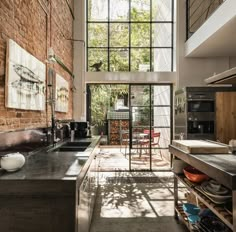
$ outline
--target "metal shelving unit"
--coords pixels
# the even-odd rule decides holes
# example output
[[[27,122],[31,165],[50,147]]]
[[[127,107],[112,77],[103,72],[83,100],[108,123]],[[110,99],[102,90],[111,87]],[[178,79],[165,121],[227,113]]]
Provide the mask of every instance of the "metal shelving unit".
[[[182,204],[177,204],[179,205],[175,206],[175,210],[178,214],[178,216],[181,220],[186,226],[189,230],[189,231],[193,232],[197,232],[197,230],[192,228],[188,220],[188,219],[183,210]]]
[[[201,193],[194,188],[195,184],[190,184],[184,180],[184,176],[182,175],[175,174],[174,179],[174,188],[175,208],[175,218],[178,219],[178,217],[182,218],[189,231],[195,231],[193,230],[192,230],[186,216],[185,215],[182,209],[182,207],[179,203],[178,196],[178,182],[180,181],[186,187],[188,191],[192,193],[196,196],[198,200],[208,208],[220,219],[233,231],[233,219],[232,215],[227,212],[221,205],[218,205],[214,203]]]

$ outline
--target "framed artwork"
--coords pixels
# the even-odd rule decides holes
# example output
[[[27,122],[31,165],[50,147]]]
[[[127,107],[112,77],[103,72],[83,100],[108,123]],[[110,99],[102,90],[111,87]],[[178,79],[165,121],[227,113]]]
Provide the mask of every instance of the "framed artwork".
[[[15,42],[9,38],[7,49],[6,72],[5,91],[6,95],[5,99],[5,103],[6,107],[13,108],[28,110],[45,110],[45,103],[46,97],[45,93],[46,67],[44,63],[40,61],[25,50],[21,47]]]
[[[62,77],[58,74],[56,74],[56,89],[55,94],[56,94],[55,98],[56,102],[55,107],[55,111],[62,112],[66,112],[68,111],[69,97],[69,85],[67,81]]]

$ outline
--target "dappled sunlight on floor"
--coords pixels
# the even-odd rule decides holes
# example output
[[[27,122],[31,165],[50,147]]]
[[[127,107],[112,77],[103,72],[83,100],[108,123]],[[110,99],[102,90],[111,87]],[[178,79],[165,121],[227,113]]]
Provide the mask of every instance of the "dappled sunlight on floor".
[[[147,153],[143,153],[140,157],[140,154],[134,151],[130,156],[128,152],[125,155],[125,150],[126,149],[117,147],[118,148],[112,147],[101,147],[101,150],[99,155],[100,161],[100,170],[103,171],[120,171],[129,170],[129,158],[131,158],[131,169],[134,170],[148,170],[150,167],[150,155]],[[152,170],[166,170],[170,169],[170,165],[168,161],[167,161],[161,156],[159,152],[155,152],[157,153],[152,154]],[[163,150],[162,153],[164,153]]]
[[[187,231],[185,227],[181,224],[177,224],[173,217],[174,213],[173,181],[173,172],[101,172],[100,174],[101,180],[94,215],[90,232],[137,232],[141,231],[154,232],[171,231],[176,232]]]
[[[102,193],[103,199],[101,203],[102,207],[100,217],[126,217],[124,218],[132,217],[130,218],[137,217],[156,217],[156,216],[148,202],[145,196],[143,196],[142,190],[135,184],[118,184],[108,187],[104,186],[102,187],[103,195]]]

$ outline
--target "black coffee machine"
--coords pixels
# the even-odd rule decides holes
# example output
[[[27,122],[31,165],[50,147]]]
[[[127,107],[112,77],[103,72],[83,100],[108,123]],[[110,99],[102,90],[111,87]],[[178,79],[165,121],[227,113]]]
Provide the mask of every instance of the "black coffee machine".
[[[87,138],[91,137],[90,134],[90,129],[89,122],[72,122],[70,123],[71,131],[74,131],[74,137],[77,138]]]

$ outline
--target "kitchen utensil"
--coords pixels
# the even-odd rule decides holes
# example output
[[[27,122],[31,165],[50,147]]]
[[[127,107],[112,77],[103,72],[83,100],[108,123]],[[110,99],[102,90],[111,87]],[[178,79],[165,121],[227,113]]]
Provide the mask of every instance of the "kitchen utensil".
[[[195,168],[191,166],[188,166],[183,169],[184,174],[187,178],[188,179],[193,182],[198,183],[200,183],[204,181],[209,179],[209,177],[205,174],[201,172]]]
[[[209,180],[209,183],[208,181],[210,188],[211,186],[212,190],[216,191],[217,192],[220,190],[221,186],[221,184],[220,184],[216,181],[212,179],[213,180]]]
[[[189,166],[187,163],[179,159],[174,159],[173,162],[173,172],[177,174],[183,174],[183,169],[187,166]]]
[[[211,196],[205,192],[201,186],[196,186],[195,189],[197,190],[210,200],[214,203],[217,204],[223,204],[230,200],[232,199],[230,198],[222,198],[224,199],[220,198],[216,198],[215,196]]]
[[[228,194],[230,190],[226,188],[218,183],[219,187],[217,185],[217,189],[216,187],[212,187],[211,183],[209,182],[208,182],[201,183],[204,185],[204,187],[206,190],[207,191],[212,194],[217,195],[226,195]]]
[[[209,230],[209,231],[216,232],[227,232],[229,231],[226,225],[217,218],[218,217],[205,216],[200,219],[200,223],[199,224],[204,228],[210,229]]]
[[[183,204],[183,209],[185,213],[187,216],[192,215],[198,215],[199,211],[200,213],[200,208],[197,206],[193,204],[188,203],[184,203],[186,204]]]
[[[197,215],[190,215],[188,216],[188,220],[192,225],[192,223],[196,223],[196,222],[200,221],[200,217]]]
[[[228,194],[229,195],[225,195],[230,192],[226,189],[226,188],[222,186],[221,189],[220,188],[218,192],[213,189],[210,191],[207,189],[211,189],[210,184],[209,186],[209,182],[205,181],[207,182],[203,182],[201,185],[202,189],[210,196],[216,198],[222,199],[227,198],[225,199],[229,198],[233,197],[232,196]],[[218,194],[219,191],[221,193],[224,192],[226,193],[224,195]]]
[[[0,163],[2,168],[7,171],[10,172],[16,171],[17,170],[23,167],[23,166],[25,162],[25,157],[21,154],[18,152],[16,153],[12,153],[4,155],[6,156],[1,157]]]

